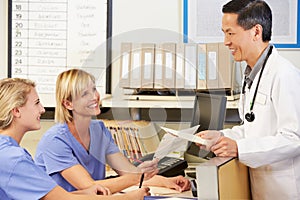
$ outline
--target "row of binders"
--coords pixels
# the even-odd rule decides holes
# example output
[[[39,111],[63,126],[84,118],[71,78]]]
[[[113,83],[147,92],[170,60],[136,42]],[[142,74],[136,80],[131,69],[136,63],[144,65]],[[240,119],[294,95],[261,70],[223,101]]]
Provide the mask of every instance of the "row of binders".
[[[126,42],[121,43],[120,54],[120,80],[119,85],[121,88],[140,89],[181,89],[204,90],[209,89],[232,88],[233,66],[233,61],[231,53],[227,47],[225,47],[223,43],[208,43],[204,44],[188,43],[161,43],[157,44],[153,43],[137,43]]]
[[[111,133],[114,140],[117,145],[122,153],[132,162],[134,161],[138,161],[141,157],[154,152],[158,146],[160,141],[155,127],[151,122],[143,121],[134,121],[128,120],[124,121],[120,120],[102,120],[107,128]]]

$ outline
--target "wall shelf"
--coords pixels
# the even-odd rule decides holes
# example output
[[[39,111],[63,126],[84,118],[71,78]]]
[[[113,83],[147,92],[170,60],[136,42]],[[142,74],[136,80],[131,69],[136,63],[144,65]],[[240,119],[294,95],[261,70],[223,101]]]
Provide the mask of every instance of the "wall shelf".
[[[194,104],[194,96],[164,96],[132,95],[128,96],[126,95],[119,97],[115,97],[107,95],[102,101],[102,107],[131,108],[193,108]],[[237,109],[239,100],[237,99],[235,100],[227,100],[227,109]]]

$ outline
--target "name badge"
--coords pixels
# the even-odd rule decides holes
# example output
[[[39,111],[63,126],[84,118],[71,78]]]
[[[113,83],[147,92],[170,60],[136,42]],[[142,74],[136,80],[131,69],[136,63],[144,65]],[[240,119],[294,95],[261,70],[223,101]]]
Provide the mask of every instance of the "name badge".
[[[267,95],[263,94],[258,92],[256,97],[256,101],[255,99],[256,103],[258,103],[264,105],[266,104],[267,99]]]

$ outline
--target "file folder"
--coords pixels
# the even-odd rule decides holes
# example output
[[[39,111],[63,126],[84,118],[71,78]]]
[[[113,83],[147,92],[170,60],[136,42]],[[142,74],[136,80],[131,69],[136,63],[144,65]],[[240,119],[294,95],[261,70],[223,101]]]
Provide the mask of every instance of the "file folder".
[[[198,44],[197,57],[197,63],[198,67],[197,72],[198,72],[197,77],[197,89],[207,89],[206,80],[207,62],[206,58],[207,52],[207,45],[205,44]]]
[[[176,56],[175,58],[176,52],[176,44],[174,43],[164,43],[162,44],[163,56],[163,82],[164,88],[171,88],[171,89],[175,88],[175,75],[176,71],[175,66]]]
[[[219,43],[219,60],[218,65],[219,71],[218,75],[220,76],[218,78],[219,82],[219,88],[232,88],[232,82],[233,64],[233,59],[230,51],[223,43]]]
[[[142,86],[140,87],[145,88],[154,88],[154,60],[155,48],[155,44],[149,43],[143,43],[142,46],[142,53],[141,57],[142,61],[141,71],[142,75]]]
[[[154,79],[154,87],[155,89],[159,89],[164,88],[163,79],[164,75],[163,68],[163,51],[162,44],[156,44],[155,53],[155,58]]]
[[[111,120],[101,119],[105,125],[111,133],[115,143],[119,148],[122,153],[132,162],[144,156],[154,152],[158,146],[160,141],[155,127],[153,123],[146,121],[137,121],[125,120],[127,121],[119,120]]]
[[[197,44],[193,43],[186,43],[185,46],[185,89],[196,89],[196,85],[197,67]]]
[[[185,72],[185,67],[184,62],[185,58],[184,51],[184,43],[179,43],[177,44],[176,45],[176,64],[175,68],[176,68],[175,88],[178,89],[182,89],[184,88]]]
[[[120,63],[120,79],[119,86],[125,88],[129,88],[130,86],[130,74],[131,68],[130,70],[131,62],[131,53],[132,43],[121,43],[121,48],[120,52],[121,56]]]
[[[218,53],[219,55],[218,46],[219,46],[218,43],[207,43],[207,71],[206,75],[207,79],[207,89],[216,89],[219,87],[218,82],[218,76],[219,78],[218,71]]]
[[[142,64],[141,53],[142,55],[141,44],[139,43],[133,43],[132,47],[131,56],[131,71],[130,78],[130,88],[141,88],[142,84],[141,83],[141,68]]]

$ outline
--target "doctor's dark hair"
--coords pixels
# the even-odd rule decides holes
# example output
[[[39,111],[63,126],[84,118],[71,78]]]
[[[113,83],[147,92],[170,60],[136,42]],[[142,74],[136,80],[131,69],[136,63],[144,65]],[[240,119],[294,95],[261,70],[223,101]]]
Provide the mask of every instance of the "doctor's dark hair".
[[[244,30],[248,30],[250,29],[257,24],[260,24],[263,28],[262,38],[263,42],[266,42],[271,40],[272,30],[272,12],[269,6],[265,1],[259,0],[232,0],[223,6],[222,11],[224,13],[233,13],[238,15],[237,24],[243,28]]]
[[[88,73],[83,70],[77,69],[70,69],[59,74],[56,81],[56,100],[55,117],[55,121],[58,122],[62,123],[67,122],[72,122],[73,120],[73,116],[72,111],[68,110],[64,105],[65,100],[71,101],[79,95],[91,82],[95,84],[95,77],[92,75]]]
[[[28,95],[31,91],[36,86],[34,82],[30,80],[26,79],[18,78],[7,78],[0,80],[0,129],[3,130],[7,128],[12,124],[13,118],[12,110],[15,108],[24,106],[26,104]]]

